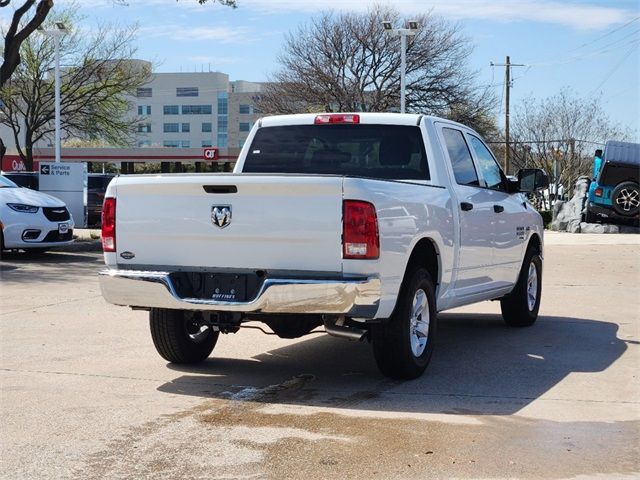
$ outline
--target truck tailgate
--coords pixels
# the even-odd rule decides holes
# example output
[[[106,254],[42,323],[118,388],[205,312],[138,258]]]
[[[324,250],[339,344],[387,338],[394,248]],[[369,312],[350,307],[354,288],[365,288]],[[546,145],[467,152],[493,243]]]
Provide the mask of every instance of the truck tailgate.
[[[116,226],[118,263],[122,266],[128,265],[167,267],[173,266],[203,268],[286,270],[298,270],[322,272],[338,272],[342,270],[341,247],[342,219],[342,177],[241,175],[222,174],[218,175],[135,176],[118,178]],[[211,213],[216,206],[223,209],[226,205],[231,209],[231,222],[223,228],[214,224]],[[131,252],[135,257],[128,259],[123,258],[122,252]]]

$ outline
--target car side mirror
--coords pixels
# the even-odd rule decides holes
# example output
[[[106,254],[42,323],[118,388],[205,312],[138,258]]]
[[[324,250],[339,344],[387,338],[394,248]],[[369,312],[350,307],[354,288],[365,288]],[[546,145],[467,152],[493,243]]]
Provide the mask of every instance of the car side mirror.
[[[547,175],[543,169],[523,169],[518,172],[518,191],[526,193],[533,193],[539,190],[547,188],[549,185],[549,180]]]

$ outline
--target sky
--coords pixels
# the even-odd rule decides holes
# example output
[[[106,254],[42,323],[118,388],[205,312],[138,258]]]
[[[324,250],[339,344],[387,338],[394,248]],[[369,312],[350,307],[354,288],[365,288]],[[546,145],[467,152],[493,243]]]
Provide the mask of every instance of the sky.
[[[324,10],[364,12],[375,3],[392,5],[408,20],[412,14],[430,11],[460,25],[474,47],[469,66],[478,72],[478,84],[492,85],[502,98],[504,67],[490,67],[490,62],[503,63],[507,54],[512,62],[526,65],[512,69],[511,109],[527,98],[542,98],[557,94],[563,87],[584,98],[600,94],[606,112],[613,121],[632,131],[636,140],[640,142],[640,0],[398,0],[394,1],[352,0],[238,0],[236,10],[211,2],[200,6],[196,0],[123,0],[92,0],[56,0],[55,9],[75,4],[85,18],[82,26],[89,30],[100,21],[123,25],[138,22],[137,58],[154,61],[157,71],[167,72],[208,70],[228,73],[231,80],[265,81],[278,67],[277,58],[286,35]],[[6,24],[9,12],[2,9],[0,21]],[[502,123],[504,101],[496,114]]]

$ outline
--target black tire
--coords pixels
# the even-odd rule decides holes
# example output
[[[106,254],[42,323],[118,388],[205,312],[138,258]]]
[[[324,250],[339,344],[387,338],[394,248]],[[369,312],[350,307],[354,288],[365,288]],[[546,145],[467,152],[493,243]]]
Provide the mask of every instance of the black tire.
[[[623,217],[637,217],[640,211],[640,187],[637,182],[627,181],[616,186],[612,194],[612,202],[614,211]]]
[[[387,322],[372,326],[371,332],[374,356],[378,367],[384,375],[396,379],[413,379],[422,375],[429,363],[433,352],[437,329],[437,316],[434,284],[427,270],[420,268],[409,272],[400,292],[395,310]],[[412,346],[412,332],[416,332],[416,325],[412,325],[412,310],[414,299],[420,290],[425,293],[429,317],[429,321],[426,327],[426,336],[421,334],[420,338],[426,339],[426,344],[418,355]],[[418,353],[421,347],[417,347]]]
[[[0,261],[3,257],[4,247],[4,242],[3,233],[1,229],[0,232]]]
[[[525,256],[521,270],[515,288],[510,294],[502,298],[500,302],[503,319],[507,325],[515,327],[523,327],[533,325],[537,319],[540,305],[542,288],[542,262],[540,256],[535,248],[529,247]],[[532,307],[529,301],[529,281],[530,265],[534,266],[536,275],[535,300]]]
[[[210,327],[197,335],[193,329],[194,325],[194,313],[179,310],[159,309],[152,309],[149,314],[151,334],[155,348],[160,355],[169,362],[187,364],[202,362],[209,356],[216,344],[219,334]]]

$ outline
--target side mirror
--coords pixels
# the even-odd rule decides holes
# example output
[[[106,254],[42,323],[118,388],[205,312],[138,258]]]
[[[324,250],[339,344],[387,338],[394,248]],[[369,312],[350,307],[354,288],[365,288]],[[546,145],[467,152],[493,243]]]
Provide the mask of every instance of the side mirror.
[[[529,193],[533,193],[536,191],[547,188],[549,185],[549,179],[543,169],[523,169],[518,172],[518,186],[520,192]]]

